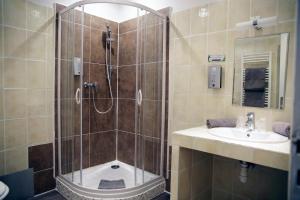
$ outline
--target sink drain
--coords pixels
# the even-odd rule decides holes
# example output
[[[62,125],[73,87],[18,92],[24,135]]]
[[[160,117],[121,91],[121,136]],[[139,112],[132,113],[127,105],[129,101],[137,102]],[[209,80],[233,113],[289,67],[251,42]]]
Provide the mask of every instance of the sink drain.
[[[117,165],[112,165],[111,168],[113,169],[117,169],[121,166]]]

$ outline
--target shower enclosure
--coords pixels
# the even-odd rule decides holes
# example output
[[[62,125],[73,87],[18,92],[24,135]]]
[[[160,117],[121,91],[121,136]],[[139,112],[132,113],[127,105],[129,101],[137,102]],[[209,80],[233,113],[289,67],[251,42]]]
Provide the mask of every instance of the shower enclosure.
[[[114,199],[150,199],[164,191],[165,181],[163,177],[166,173],[167,136],[165,124],[167,120],[165,116],[166,106],[166,45],[167,17],[163,14],[164,10],[159,12],[134,2],[107,0],[87,0],[78,2],[62,9],[58,13],[57,48],[57,160],[58,171],[57,188],[68,199],[82,198],[91,199],[109,198]]]

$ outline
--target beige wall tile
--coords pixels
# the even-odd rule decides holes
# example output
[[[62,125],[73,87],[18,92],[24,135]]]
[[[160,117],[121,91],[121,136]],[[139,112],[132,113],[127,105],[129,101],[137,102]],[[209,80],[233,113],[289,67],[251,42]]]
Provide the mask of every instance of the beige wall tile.
[[[3,16],[4,24],[22,28],[25,28],[26,24],[26,12],[25,1],[23,0],[4,0],[3,3]]]
[[[225,104],[224,106],[225,99],[223,96],[219,95],[206,95],[205,101],[206,103],[204,107],[204,113],[206,113],[205,118],[205,119],[218,118],[222,118],[220,117],[224,116],[225,111],[224,113]]]
[[[4,150],[4,121],[0,121],[0,151]]]
[[[188,91],[190,87],[190,81],[189,79],[191,71],[191,67],[187,66],[176,66],[178,67],[174,68],[174,79],[173,83],[175,88],[174,87],[174,92],[177,93],[184,93]]]
[[[52,142],[54,137],[54,133],[55,135],[54,130],[55,123],[54,120],[54,116],[49,116],[49,118],[48,116],[46,120],[47,122],[47,128],[48,140],[50,142]],[[44,143],[48,142],[47,141],[46,139],[45,141],[42,142]]]
[[[204,120],[204,118],[203,114],[204,108],[201,106],[199,106],[204,104],[205,95],[195,95],[191,94],[188,99],[187,103],[187,107],[186,112],[188,113],[187,118],[186,120],[191,123],[199,124],[199,125],[203,124]]]
[[[208,30],[209,32],[213,32],[218,31],[225,30],[227,25],[227,11],[228,7],[227,0],[220,0],[222,1],[218,1],[215,3],[210,4],[208,5],[209,11],[209,15],[208,19],[209,19],[208,25],[209,29]]]
[[[46,51],[47,56],[46,58],[49,63],[49,64],[53,64],[53,68],[54,67],[55,57],[55,40],[53,34],[50,34],[46,36],[46,43],[47,47]]]
[[[294,19],[296,11],[296,0],[279,0],[279,5],[278,16],[278,20],[281,21]]]
[[[221,54],[225,54],[227,49],[226,48],[226,36],[227,32],[224,31],[222,32],[208,34],[208,42],[207,46],[208,50],[208,55],[213,54],[217,54],[217,55]]]
[[[54,115],[54,94],[55,96],[54,92],[54,89],[47,89],[46,92],[46,115]]]
[[[27,6],[26,10],[27,20],[27,29],[30,30],[40,32],[47,32],[49,24],[52,21],[48,21],[48,18],[47,7],[41,6],[37,4],[28,1],[26,2]]]
[[[26,117],[26,110],[27,98],[27,94],[26,90],[18,89],[15,89],[11,90],[5,90],[4,92],[5,110],[4,114],[6,119],[18,118],[22,118]]]
[[[4,27],[4,54],[6,57],[10,57],[25,58],[26,46],[26,31],[25,31],[21,29],[17,29],[9,27]]]
[[[230,0],[229,7],[229,26],[228,28],[230,29],[235,28],[236,24],[237,23],[247,21],[251,20],[250,19],[250,0]]]
[[[28,151],[27,146],[23,147],[18,147],[18,148],[6,151],[5,152],[5,173],[7,174],[15,172],[29,168],[28,167]]]
[[[46,111],[47,107],[46,100],[46,90],[44,89],[31,89],[29,90],[28,91],[28,112],[29,116],[43,116],[47,114]]]
[[[46,67],[46,63],[42,61],[27,61],[28,75],[28,88],[45,88],[45,81]]]
[[[174,53],[174,64],[179,65],[186,65],[190,64],[191,60],[191,56],[190,51],[191,50],[190,43],[190,39],[188,38],[180,38],[175,40]]]
[[[49,135],[47,127],[47,118],[30,118],[29,120],[28,137],[29,143],[30,145],[34,145],[46,143],[49,141]]]
[[[192,95],[199,95],[203,94],[206,90],[207,82],[206,83],[207,78],[206,67],[203,65],[193,65],[192,67],[191,65],[190,79],[189,77],[190,82],[190,86],[189,90]]]
[[[191,63],[194,65],[203,65],[207,63],[207,35],[205,34],[201,35],[198,35],[194,37],[191,37],[191,53],[190,51],[191,57]]]
[[[4,89],[3,88],[3,58],[0,58],[0,90]]]
[[[181,121],[185,120],[188,114],[186,111],[187,107],[186,109],[187,95],[185,94],[176,94],[175,96],[174,94],[173,105],[173,119],[176,120]]]
[[[44,34],[39,34],[41,33],[27,31],[27,37],[26,44],[27,49],[26,50],[27,54],[27,58],[31,59],[40,60],[45,60],[46,58],[46,47],[47,49],[46,42],[46,35]]]
[[[276,16],[277,0],[253,0],[252,3],[252,11],[251,16],[255,16],[266,17]]]
[[[175,24],[177,28],[178,32],[178,36],[181,37],[187,36],[190,35],[190,10],[187,10],[183,11],[176,13],[175,18]]]
[[[4,34],[4,26],[1,25],[1,20],[0,22],[0,57],[3,57],[4,55],[4,48],[3,50],[4,46],[3,36]],[[1,6],[1,2],[0,0],[0,4]],[[0,17],[1,19],[1,15]]]
[[[16,59],[12,59],[6,58],[8,59],[4,59],[3,70],[4,84],[4,88],[26,88],[27,73],[26,68],[26,62],[23,60]]]
[[[27,120],[25,119],[15,119],[13,120],[6,120],[5,123],[5,148],[7,149],[16,148],[22,146],[26,146],[27,144]]]
[[[208,6],[206,5],[204,6],[192,8],[190,12],[191,12],[191,33],[192,35],[202,33],[206,33],[207,31],[208,20],[208,16],[204,17],[199,16],[199,12],[201,8],[204,9],[206,9],[208,12]]]

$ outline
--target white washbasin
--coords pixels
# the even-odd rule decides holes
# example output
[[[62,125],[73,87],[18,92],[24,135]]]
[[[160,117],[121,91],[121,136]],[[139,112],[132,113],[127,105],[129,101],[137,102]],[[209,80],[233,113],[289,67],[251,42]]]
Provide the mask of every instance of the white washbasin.
[[[213,128],[208,130],[208,132],[213,135],[219,137],[231,139],[235,140],[251,142],[264,143],[280,143],[288,141],[288,138],[273,132],[261,131],[259,131],[255,130],[251,132],[247,132],[246,129],[234,128]]]

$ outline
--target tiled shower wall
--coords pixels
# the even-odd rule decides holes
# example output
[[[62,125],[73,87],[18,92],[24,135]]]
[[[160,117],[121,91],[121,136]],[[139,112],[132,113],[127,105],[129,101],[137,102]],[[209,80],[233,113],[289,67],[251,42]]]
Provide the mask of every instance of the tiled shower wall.
[[[40,180],[39,185],[35,184],[35,193],[43,192],[54,187],[53,176],[53,165],[52,144],[54,132],[54,23],[54,13],[52,8],[42,6],[23,0],[1,0],[0,3],[0,104],[0,175],[8,174],[29,168],[33,168],[35,181]]]

